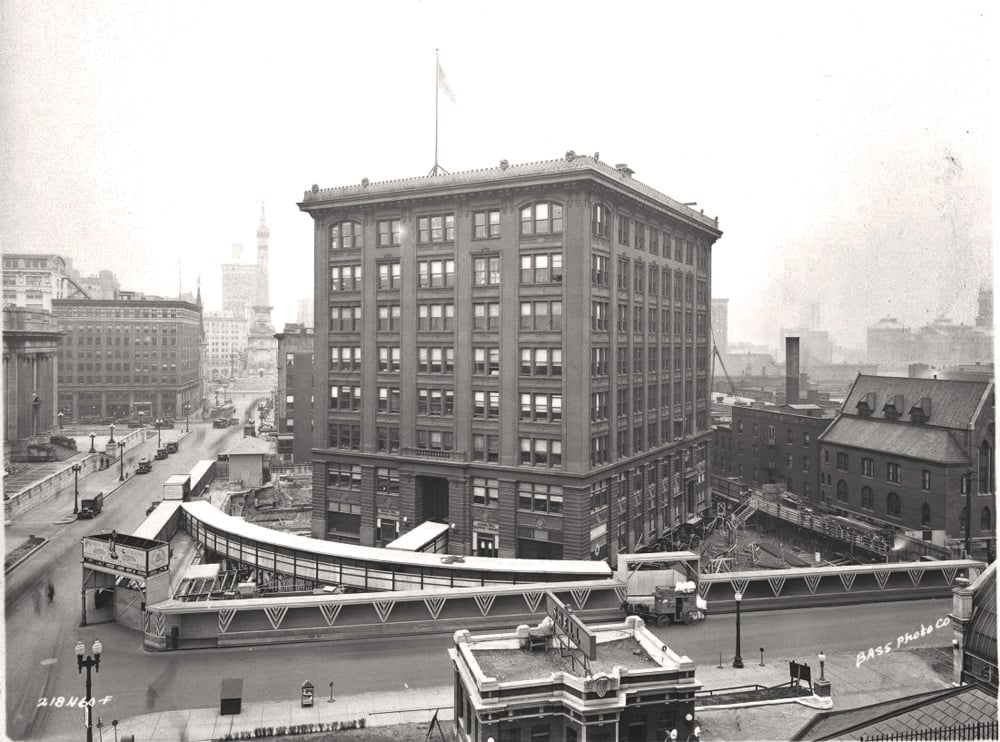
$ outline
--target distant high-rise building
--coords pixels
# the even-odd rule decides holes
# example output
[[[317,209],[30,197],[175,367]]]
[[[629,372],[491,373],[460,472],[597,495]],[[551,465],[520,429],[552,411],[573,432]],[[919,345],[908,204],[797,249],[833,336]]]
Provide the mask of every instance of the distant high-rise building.
[[[234,316],[243,318],[245,323],[249,321],[250,309],[255,301],[257,282],[257,268],[255,264],[226,263],[222,265],[222,311],[231,312]]]
[[[978,298],[978,311],[976,321],[976,326],[993,330],[993,288],[984,288],[979,291]]]
[[[715,345],[718,349],[720,353],[724,354],[728,352],[728,298],[712,298],[711,303],[711,319]]]
[[[811,302],[809,305],[807,324],[808,328],[812,330],[820,330],[820,307],[818,302]]]
[[[114,299],[116,292],[120,290],[120,284],[119,280],[113,272],[109,270],[100,270],[97,275],[91,276],[81,276],[75,271],[72,272],[76,274],[75,279],[79,286],[93,299]]]
[[[226,379],[244,375],[246,365],[248,336],[246,319],[227,311],[209,311],[204,314],[204,319],[206,342],[206,368],[207,378],[211,380]]]
[[[314,319],[313,302],[311,298],[303,298],[298,301],[297,323],[309,327],[313,327]]]

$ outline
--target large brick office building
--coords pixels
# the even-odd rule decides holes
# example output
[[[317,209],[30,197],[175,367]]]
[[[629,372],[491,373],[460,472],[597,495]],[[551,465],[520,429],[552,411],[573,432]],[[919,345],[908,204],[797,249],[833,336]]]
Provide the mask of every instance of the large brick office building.
[[[843,515],[909,532],[941,545],[962,538],[965,531],[965,507],[972,501],[972,534],[981,549],[984,540],[995,541],[995,457],[994,386],[989,382],[889,377],[858,375],[837,418],[819,438],[822,454],[820,500]]]
[[[146,297],[132,292],[120,292],[116,300],[53,300],[53,314],[67,333],[59,353],[59,409],[67,420],[83,421],[125,418],[143,412],[147,419],[183,417],[185,403],[194,411],[200,407],[202,398],[201,355],[203,332],[201,306],[190,302]]]
[[[716,222],[633,179],[631,169],[568,153],[560,160],[393,181],[309,191],[299,208],[313,216],[315,233],[316,375],[313,536],[379,545],[427,519],[451,523],[450,552],[523,557],[603,558],[648,542],[707,507],[709,313],[712,245],[721,234]]]

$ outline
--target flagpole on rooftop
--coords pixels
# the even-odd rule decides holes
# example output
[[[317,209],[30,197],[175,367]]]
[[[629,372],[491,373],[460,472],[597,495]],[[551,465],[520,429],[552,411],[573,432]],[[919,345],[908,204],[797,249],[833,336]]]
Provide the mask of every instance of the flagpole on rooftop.
[[[430,176],[434,176],[448,173],[446,169],[439,165],[438,160],[439,109],[439,97],[442,84],[446,87],[446,93],[453,102],[455,98],[443,75],[439,60],[439,50],[435,48],[435,134],[434,165],[429,174]]]
[[[438,159],[438,117],[440,86],[440,73],[439,50],[435,48],[435,135],[434,158],[434,164],[430,174],[433,176],[438,175],[439,168]]]

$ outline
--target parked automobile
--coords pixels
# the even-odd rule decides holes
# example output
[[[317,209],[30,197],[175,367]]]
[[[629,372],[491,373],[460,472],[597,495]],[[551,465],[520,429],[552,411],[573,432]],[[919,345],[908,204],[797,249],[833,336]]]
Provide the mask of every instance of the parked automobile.
[[[168,452],[166,448],[162,447],[158,448],[153,458],[157,460],[162,460],[168,458]]]
[[[179,442],[175,441],[170,441],[165,444],[165,447],[169,455],[170,454],[177,453],[179,449]]]
[[[138,474],[142,474],[151,472],[152,468],[152,460],[147,456],[142,456],[139,460],[137,465],[136,472]]]
[[[155,501],[150,504],[150,506],[146,509],[145,513],[148,517],[157,507],[160,503],[160,501]]]

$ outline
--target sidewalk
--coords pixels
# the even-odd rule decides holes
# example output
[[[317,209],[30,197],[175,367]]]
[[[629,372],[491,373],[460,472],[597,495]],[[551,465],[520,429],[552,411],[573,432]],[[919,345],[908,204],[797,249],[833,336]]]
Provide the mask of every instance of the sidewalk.
[[[5,523],[4,534],[4,555],[8,555],[27,542],[30,535],[50,539],[65,525],[74,521],[74,490],[72,477],[68,482],[55,496]],[[116,459],[108,469],[95,471],[78,477],[79,500],[104,492],[105,499],[111,497],[124,482],[120,482],[121,465]],[[139,457],[145,455],[152,457],[156,452],[157,440],[155,430],[151,437],[126,451],[124,471],[127,478],[132,478]],[[88,454],[90,441],[88,437],[87,444],[78,456],[60,463],[59,469],[69,469],[74,462]],[[163,441],[182,439],[186,434],[181,430],[163,430],[161,436]]]
[[[302,708],[299,699],[258,703],[244,703],[240,715],[220,715],[218,705],[210,708],[156,712],[119,721],[118,734],[135,734],[135,742],[158,742],[169,740],[204,742],[253,731],[257,727],[287,728],[303,724],[324,725],[365,721],[365,727],[386,727],[402,723],[428,723],[436,708],[441,722],[453,721],[453,687],[442,686],[394,693],[368,693],[337,697],[331,704],[322,687],[317,687],[314,708]],[[848,709],[951,685],[939,672],[944,655],[934,655],[933,650],[906,650],[883,656],[876,662],[855,667],[855,654],[840,653],[828,657],[825,676],[833,682],[833,709]],[[698,722],[702,729],[701,740],[754,740],[787,739],[817,713],[822,704],[812,695],[799,700],[738,708],[715,708],[696,704]],[[731,656],[724,667],[698,666],[696,676],[705,691],[754,684],[770,687],[789,683],[788,660],[769,660],[764,667],[747,659],[744,669],[731,668]],[[809,663],[816,678],[820,677],[816,657],[801,657],[797,661]],[[286,731],[287,739],[296,739]]]
[[[450,686],[416,689],[397,693],[368,693],[338,697],[332,703],[317,686],[314,707],[302,708],[300,700],[259,703],[244,703],[238,715],[220,715],[218,706],[200,709],[157,712],[122,720],[118,724],[118,735],[135,735],[135,742],[163,742],[168,740],[207,741],[224,738],[228,734],[235,738],[241,732],[253,733],[257,727],[288,728],[298,725],[314,724],[318,731],[330,729],[330,725],[356,723],[363,719],[366,727],[383,727],[406,723],[428,723],[437,709],[439,721],[450,723],[453,718],[453,690]]]

